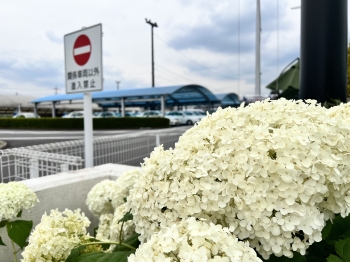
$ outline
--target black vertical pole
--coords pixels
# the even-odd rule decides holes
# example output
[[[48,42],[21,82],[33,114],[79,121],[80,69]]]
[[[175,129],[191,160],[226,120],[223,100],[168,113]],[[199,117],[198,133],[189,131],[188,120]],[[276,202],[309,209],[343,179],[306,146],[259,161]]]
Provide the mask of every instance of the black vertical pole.
[[[152,23],[151,20],[149,20],[145,19],[147,23],[151,25],[151,36],[152,52],[152,87],[156,86],[155,85],[154,76],[154,54],[153,37],[153,29],[154,27],[158,27],[157,24],[158,23]]]
[[[301,29],[300,90],[300,99],[314,99],[322,103],[331,99],[336,99],[346,103],[347,79],[347,0],[301,0]]]
[[[154,76],[154,53],[153,38],[153,26],[151,26],[151,31],[152,29],[151,33],[152,41],[152,87],[156,86],[155,85]]]

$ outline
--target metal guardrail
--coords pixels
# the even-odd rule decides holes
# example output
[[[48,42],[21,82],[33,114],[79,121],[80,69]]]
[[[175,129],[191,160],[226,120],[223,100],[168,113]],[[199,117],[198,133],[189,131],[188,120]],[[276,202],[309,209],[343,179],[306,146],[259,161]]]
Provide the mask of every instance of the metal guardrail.
[[[0,182],[16,181],[55,174],[83,168],[84,154],[84,140],[69,141],[31,146],[0,151]],[[94,138],[94,166],[110,163],[124,164],[135,166],[140,166],[146,156],[147,158],[155,147],[163,144],[164,148],[174,147],[182,133],[179,132],[175,133],[159,134],[153,133],[133,134],[98,137]]]
[[[50,153],[30,150],[21,148],[16,148],[14,149],[0,150],[0,182],[16,181],[39,177],[75,170],[83,168],[83,161],[80,157],[76,157],[67,155]]]
[[[155,147],[163,144],[164,148],[167,149],[175,145],[182,133],[167,133],[166,135],[145,133],[141,135],[137,134],[108,136],[98,137],[94,138],[94,166],[110,163],[114,163],[139,166],[145,157],[149,156]],[[84,140],[73,140],[63,142],[44,144],[41,145],[24,147],[24,149],[58,154],[62,154],[84,158]]]

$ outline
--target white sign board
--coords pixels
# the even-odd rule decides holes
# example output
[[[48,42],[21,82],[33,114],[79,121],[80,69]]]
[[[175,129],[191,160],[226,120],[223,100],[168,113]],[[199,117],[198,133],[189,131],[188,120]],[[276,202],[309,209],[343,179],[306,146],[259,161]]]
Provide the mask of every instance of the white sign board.
[[[64,37],[65,59],[65,67],[66,89],[66,94],[77,93],[82,93],[99,91],[103,91],[102,62],[102,25],[98,24],[66,35]]]

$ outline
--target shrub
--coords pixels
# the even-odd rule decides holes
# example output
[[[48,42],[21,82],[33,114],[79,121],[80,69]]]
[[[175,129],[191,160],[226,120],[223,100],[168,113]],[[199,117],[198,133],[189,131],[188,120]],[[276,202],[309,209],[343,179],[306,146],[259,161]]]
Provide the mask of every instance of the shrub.
[[[27,119],[22,119],[4,118],[0,120],[0,129],[45,129],[49,130],[52,129],[56,130],[60,129],[67,130],[78,130],[84,128],[84,119],[51,118]],[[93,119],[93,127],[95,130],[108,129],[123,129],[146,128],[160,128],[169,127],[169,119],[165,118],[100,118]]]

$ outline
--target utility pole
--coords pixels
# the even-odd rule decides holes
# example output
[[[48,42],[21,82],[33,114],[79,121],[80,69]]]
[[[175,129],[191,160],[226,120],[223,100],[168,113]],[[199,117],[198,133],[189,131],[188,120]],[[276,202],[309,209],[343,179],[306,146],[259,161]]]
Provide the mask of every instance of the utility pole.
[[[56,87],[54,88],[55,92],[55,95],[57,95],[57,92],[58,88]]]
[[[119,85],[120,81],[115,81],[117,85],[117,90],[119,90]]]
[[[155,86],[154,81],[155,83],[154,78],[154,53],[153,36],[153,29],[154,27],[158,27],[157,24],[158,23],[152,23],[151,20],[147,20],[147,17],[146,20],[145,18],[146,22],[147,23],[151,25],[151,35],[152,51],[152,87],[154,87]]]
[[[256,58],[255,78],[255,95],[260,96],[261,92],[260,83],[261,74],[260,67],[260,43],[261,25],[260,6],[260,0],[256,0],[256,48]]]

